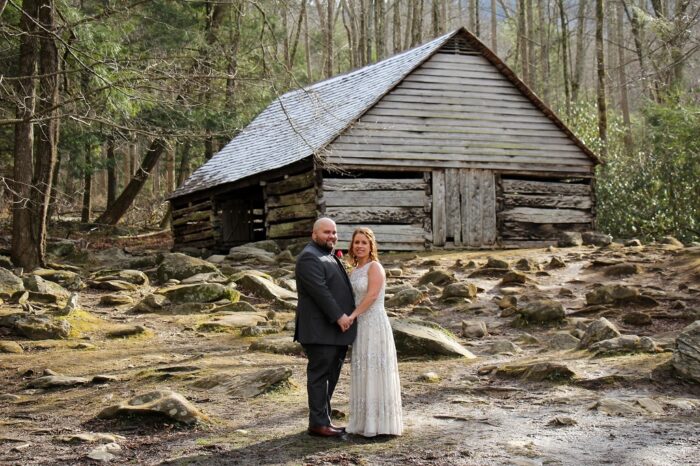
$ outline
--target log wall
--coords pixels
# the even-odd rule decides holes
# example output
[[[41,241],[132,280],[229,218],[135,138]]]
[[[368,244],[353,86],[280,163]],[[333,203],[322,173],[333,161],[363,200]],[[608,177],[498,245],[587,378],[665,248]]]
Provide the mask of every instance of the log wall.
[[[172,207],[172,222],[171,226],[174,240],[174,250],[181,250],[189,248],[206,249],[213,249],[220,235],[220,230],[217,228],[218,222],[214,213],[214,204],[212,199],[208,198]]]
[[[431,224],[430,220],[431,200],[429,184],[421,173],[419,178],[387,179],[383,178],[323,178],[320,203],[323,214],[331,218],[336,222],[339,236],[338,246],[347,251],[353,230],[360,226],[367,226],[374,231],[381,250],[425,250],[426,240],[431,239]]]
[[[560,179],[552,180],[533,180],[513,179],[502,176],[497,186],[498,220],[499,239],[504,247],[537,247],[556,243],[560,233],[564,231],[587,231],[593,229],[595,216],[593,195],[590,183],[586,180],[575,182],[566,182]]]
[[[263,190],[265,202],[265,226],[267,239],[279,239],[301,237],[309,237],[314,222],[320,213],[317,206],[317,191],[316,172],[312,170],[303,173],[263,183]]]

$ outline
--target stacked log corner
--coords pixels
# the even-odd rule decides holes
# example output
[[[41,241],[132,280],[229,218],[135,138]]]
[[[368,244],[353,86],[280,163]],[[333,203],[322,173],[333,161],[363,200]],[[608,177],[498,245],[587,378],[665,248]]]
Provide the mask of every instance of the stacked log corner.
[[[216,245],[218,234],[216,227],[216,222],[213,203],[211,199],[205,199],[178,206],[173,206],[171,226],[174,240],[174,250],[181,250],[190,248],[205,249],[213,249]]]
[[[283,239],[303,237],[309,237],[315,220],[319,214],[317,207],[317,175],[315,171],[311,170],[306,172],[284,178],[280,180],[265,182],[263,188],[265,203],[265,225],[268,239]]]

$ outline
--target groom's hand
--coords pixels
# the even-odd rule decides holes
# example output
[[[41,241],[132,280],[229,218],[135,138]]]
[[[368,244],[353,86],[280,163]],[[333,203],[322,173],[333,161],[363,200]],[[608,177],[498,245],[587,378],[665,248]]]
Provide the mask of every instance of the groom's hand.
[[[352,321],[349,317],[348,315],[344,314],[337,320],[337,322],[343,332],[347,331],[350,326],[352,325]]]

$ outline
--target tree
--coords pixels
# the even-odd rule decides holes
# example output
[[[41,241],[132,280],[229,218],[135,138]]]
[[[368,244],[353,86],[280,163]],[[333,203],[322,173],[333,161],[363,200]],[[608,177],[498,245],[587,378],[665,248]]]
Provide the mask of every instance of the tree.
[[[605,157],[607,149],[607,108],[606,97],[604,47],[603,37],[604,23],[604,13],[603,0],[596,0],[596,47],[597,93],[598,117],[599,137],[601,141],[601,156]]]

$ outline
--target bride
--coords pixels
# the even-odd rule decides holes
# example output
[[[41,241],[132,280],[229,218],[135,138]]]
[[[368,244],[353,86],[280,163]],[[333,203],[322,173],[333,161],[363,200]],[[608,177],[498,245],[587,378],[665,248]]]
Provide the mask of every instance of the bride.
[[[350,416],[347,432],[370,437],[383,434],[394,435],[401,435],[403,429],[401,403],[400,383],[395,346],[391,326],[384,308],[385,272],[378,260],[377,246],[374,234],[369,228],[362,227],[355,230],[350,243],[349,255],[355,266],[350,278],[357,306],[349,318],[358,321],[357,336],[352,346],[351,361]]]

